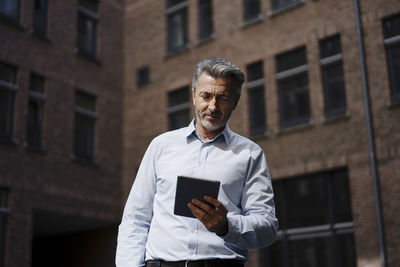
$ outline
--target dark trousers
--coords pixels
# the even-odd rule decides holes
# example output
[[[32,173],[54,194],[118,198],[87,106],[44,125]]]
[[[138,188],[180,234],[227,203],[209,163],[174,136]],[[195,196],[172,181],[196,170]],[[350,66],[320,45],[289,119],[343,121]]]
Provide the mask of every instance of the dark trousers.
[[[244,261],[236,260],[229,260],[215,259],[211,259],[213,260],[209,260],[187,261],[180,261],[168,262],[151,260],[146,262],[146,267],[244,267]]]

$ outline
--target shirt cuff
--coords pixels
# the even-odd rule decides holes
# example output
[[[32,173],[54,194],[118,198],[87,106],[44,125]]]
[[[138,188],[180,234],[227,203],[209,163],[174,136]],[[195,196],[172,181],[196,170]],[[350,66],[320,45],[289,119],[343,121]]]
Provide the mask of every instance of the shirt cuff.
[[[229,215],[229,212],[227,216],[228,224],[228,231],[225,235],[221,236],[220,237],[226,241],[232,243],[236,244],[238,241],[240,234],[240,225],[239,218],[236,216]]]

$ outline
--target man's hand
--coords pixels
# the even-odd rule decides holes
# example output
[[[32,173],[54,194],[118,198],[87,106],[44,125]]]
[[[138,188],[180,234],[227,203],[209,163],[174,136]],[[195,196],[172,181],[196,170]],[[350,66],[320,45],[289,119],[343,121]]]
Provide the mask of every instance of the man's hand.
[[[218,235],[222,236],[226,234],[228,231],[227,209],[221,202],[214,198],[208,196],[204,196],[204,201],[196,200],[198,199],[193,199],[191,203],[188,203],[188,207],[192,212],[195,217],[200,220],[209,231],[214,232]]]

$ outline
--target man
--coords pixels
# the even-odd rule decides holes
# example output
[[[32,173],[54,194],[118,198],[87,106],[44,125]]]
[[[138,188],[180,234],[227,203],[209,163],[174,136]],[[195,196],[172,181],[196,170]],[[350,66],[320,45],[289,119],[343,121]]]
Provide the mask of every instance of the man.
[[[261,148],[251,141],[231,131],[226,124],[240,97],[240,92],[244,79],[244,73],[232,63],[219,59],[207,59],[198,64],[193,76],[192,91],[195,118],[188,127],[165,133],[155,138],[149,146],[144,156],[126,205],[119,230],[116,263],[117,267],[156,266],[242,266],[248,258],[248,249],[266,246],[275,241],[278,224],[275,214],[271,182],[265,157]],[[193,200],[187,205],[197,219],[174,215],[174,202],[178,175],[183,175],[221,181],[218,199],[206,196],[201,200]]]

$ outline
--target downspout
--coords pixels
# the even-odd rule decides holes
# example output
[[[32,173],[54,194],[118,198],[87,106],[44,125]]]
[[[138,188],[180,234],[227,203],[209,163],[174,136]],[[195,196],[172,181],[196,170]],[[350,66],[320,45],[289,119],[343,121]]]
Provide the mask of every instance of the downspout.
[[[375,204],[379,239],[380,255],[382,267],[387,267],[385,242],[384,237],[383,221],[381,207],[381,201],[379,183],[379,179],[376,166],[376,161],[374,139],[374,135],[372,125],[370,106],[369,92],[365,59],[365,55],[364,48],[362,27],[359,4],[359,0],[354,0],[354,4],[356,25],[358,44],[360,61],[361,75],[362,79],[363,97],[365,110],[367,130],[370,164],[372,179],[373,181]]]

